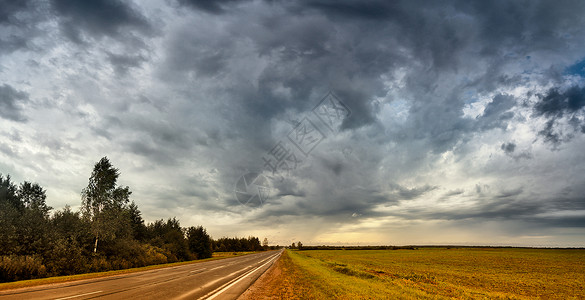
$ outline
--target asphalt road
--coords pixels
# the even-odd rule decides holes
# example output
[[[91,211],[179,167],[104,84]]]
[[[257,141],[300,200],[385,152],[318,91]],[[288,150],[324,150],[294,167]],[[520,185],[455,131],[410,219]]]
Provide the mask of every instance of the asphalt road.
[[[76,300],[87,299],[235,299],[247,289],[281,254],[283,250],[278,250],[212,261],[184,265],[128,274],[40,286],[4,291],[0,291],[0,299],[72,299]]]

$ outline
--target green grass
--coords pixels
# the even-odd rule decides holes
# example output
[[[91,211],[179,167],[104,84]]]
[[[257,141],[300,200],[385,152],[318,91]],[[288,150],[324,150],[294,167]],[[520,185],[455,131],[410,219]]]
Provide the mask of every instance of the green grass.
[[[27,280],[4,283],[0,283],[0,291],[5,290],[49,284],[96,278],[133,273],[143,271],[163,268],[197,263],[214,260],[223,259],[236,256],[240,256],[250,254],[256,252],[214,252],[212,258],[190,261],[153,265],[143,267],[111,271],[91,273],[80,274],[65,276],[50,277],[46,278]]]
[[[319,299],[327,298],[350,299],[440,299],[456,298],[467,299],[581,299],[585,298],[585,250],[494,248],[461,248],[455,249],[423,248],[419,250],[333,250],[287,251],[290,267],[295,271],[285,280],[304,286],[306,298]]]

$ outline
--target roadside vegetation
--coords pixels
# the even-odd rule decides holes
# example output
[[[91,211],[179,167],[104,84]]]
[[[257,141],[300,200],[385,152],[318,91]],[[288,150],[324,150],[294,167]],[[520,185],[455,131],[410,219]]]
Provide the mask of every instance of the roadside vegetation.
[[[100,272],[211,258],[214,251],[232,252],[249,251],[259,251],[268,249],[267,242],[262,246],[258,237],[238,238],[221,238],[213,241],[203,226],[182,227],[177,218],[162,219],[146,224],[138,207],[130,198],[132,192],[128,186],[118,186],[119,170],[112,165],[106,156],[96,163],[89,179],[88,185],[81,191],[81,210],[74,211],[68,206],[55,212],[46,204],[46,190],[36,183],[24,182],[20,184],[12,182],[11,177],[0,174],[0,282],[7,282],[55,276],[65,276],[93,272]]]
[[[248,299],[269,299],[273,298],[292,299],[442,299],[454,298],[475,299],[585,299],[585,249],[531,249],[509,248],[420,248],[416,250],[311,250],[307,251],[287,250],[283,255],[277,267],[283,269],[277,276],[266,281],[264,286],[250,295]]]
[[[320,288],[316,286],[314,281],[315,277],[308,273],[306,269],[301,267],[294,262],[291,257],[291,249],[283,252],[281,256],[268,271],[261,276],[241,297],[242,300],[258,300],[281,299],[328,299],[328,293],[323,292]]]

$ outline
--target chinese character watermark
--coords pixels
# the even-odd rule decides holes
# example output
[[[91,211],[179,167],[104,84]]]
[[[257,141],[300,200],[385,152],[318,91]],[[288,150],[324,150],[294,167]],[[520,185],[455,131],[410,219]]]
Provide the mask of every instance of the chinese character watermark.
[[[338,98],[330,92],[319,102],[319,104],[313,108],[313,112],[330,130],[335,132],[338,131],[341,126],[344,119],[348,118],[351,114],[350,109]]]
[[[296,127],[291,130],[287,136],[288,140],[292,142],[305,156],[308,156],[311,151],[316,148],[318,144],[326,138],[325,134],[322,133],[316,125],[307,118],[304,118]]]

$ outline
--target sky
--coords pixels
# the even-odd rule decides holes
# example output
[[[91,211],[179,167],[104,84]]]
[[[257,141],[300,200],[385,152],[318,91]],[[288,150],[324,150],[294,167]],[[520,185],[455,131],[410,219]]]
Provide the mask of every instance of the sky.
[[[409,1],[307,0],[295,1],[93,0],[2,0],[0,6],[0,172],[18,182],[37,182],[47,190],[47,203],[56,210],[68,205],[77,210],[94,164],[106,155],[120,172],[119,185],[129,186],[146,222],[177,216],[183,226],[203,225],[212,236],[268,237],[270,244],[286,245],[300,240],[306,245],[410,245],[435,244],[585,247],[585,2],[579,0]]]

